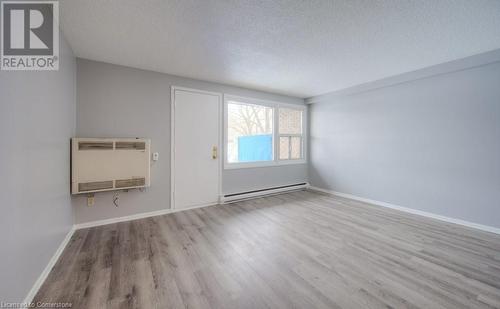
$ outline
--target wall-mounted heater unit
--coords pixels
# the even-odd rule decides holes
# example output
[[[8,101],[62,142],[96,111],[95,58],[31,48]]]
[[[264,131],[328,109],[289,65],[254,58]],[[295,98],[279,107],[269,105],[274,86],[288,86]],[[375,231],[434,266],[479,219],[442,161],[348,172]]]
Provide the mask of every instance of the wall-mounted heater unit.
[[[147,187],[150,186],[150,140],[146,139],[132,138],[71,138],[72,149],[71,162],[72,182],[71,186],[72,194],[76,194]]]

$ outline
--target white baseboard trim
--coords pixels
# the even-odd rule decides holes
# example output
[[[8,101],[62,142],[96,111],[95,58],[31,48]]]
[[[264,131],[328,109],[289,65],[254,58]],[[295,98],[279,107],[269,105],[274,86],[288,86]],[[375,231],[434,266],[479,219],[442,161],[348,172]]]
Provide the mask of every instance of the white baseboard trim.
[[[123,222],[140,219],[157,216],[183,211],[200,208],[212,206],[229,203],[232,199],[224,198],[222,195],[220,198],[220,203],[212,203],[188,208],[178,209],[166,209],[155,211],[136,214],[132,215],[100,220],[93,221],[76,224],[74,226],[75,230],[99,226],[116,223]],[[269,195],[277,194],[289,191],[306,189],[305,188],[309,186],[307,185],[292,187],[294,188],[282,188],[268,191],[264,192],[256,192],[238,196],[238,200],[254,198],[262,196]]]
[[[293,191],[302,190],[308,188],[310,184],[306,183],[302,185],[287,186],[281,188],[271,189],[263,191],[247,193],[238,194],[233,196],[227,197],[221,196],[220,201],[221,199],[221,204],[227,204],[240,201],[261,197],[275,195]]]
[[[100,220],[93,221],[76,224],[74,226],[75,230],[99,226],[116,223],[123,222],[145,218],[163,215],[183,211],[200,208],[230,203],[231,201],[255,198],[258,197],[283,193],[289,191],[302,190],[310,186],[307,183],[301,186],[287,187],[264,191],[266,192],[257,192],[239,195],[235,199],[220,197],[220,202],[215,203],[211,203],[188,208],[178,209],[166,209],[155,211],[136,214],[132,215]]]
[[[500,228],[489,226],[458,219],[448,217],[424,211],[417,210],[384,202],[378,201],[336,191],[324,189],[312,186],[308,186],[310,190],[321,192],[362,202],[393,209],[438,220],[443,221],[448,223],[452,223],[480,230],[497,234],[500,234]]]
[[[35,282],[28,294],[25,298],[22,304],[23,304],[22,308],[33,308],[30,305],[42,285],[45,281],[52,269],[54,267],[60,256],[69,242],[75,231],[75,227],[73,225],[72,227],[63,240],[36,281]]]
[[[74,226],[75,230],[99,226],[116,223],[129,221],[151,217],[157,216],[179,212],[194,209],[207,207],[212,206],[219,205],[219,203],[213,203],[209,204],[203,205],[187,208],[179,209],[166,209],[155,211],[136,214],[132,215],[113,218],[88,222],[76,224]]]

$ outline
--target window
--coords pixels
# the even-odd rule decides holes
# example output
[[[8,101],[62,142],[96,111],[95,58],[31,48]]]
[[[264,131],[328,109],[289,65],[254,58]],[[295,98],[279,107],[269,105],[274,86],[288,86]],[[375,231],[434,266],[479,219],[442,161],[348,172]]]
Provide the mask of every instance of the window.
[[[279,108],[279,160],[295,160],[303,158],[303,135],[302,137],[303,130],[302,126],[303,114],[302,110],[287,108]]]
[[[273,109],[269,107],[251,104],[242,103],[234,101],[229,101],[227,105],[228,117],[228,127],[227,152],[228,150],[227,161],[231,163],[269,161],[273,161]]]
[[[298,106],[225,95],[225,138],[226,142],[225,153],[225,168],[232,168],[255,167],[284,164],[305,163],[305,147],[306,143],[304,135],[305,106]]]

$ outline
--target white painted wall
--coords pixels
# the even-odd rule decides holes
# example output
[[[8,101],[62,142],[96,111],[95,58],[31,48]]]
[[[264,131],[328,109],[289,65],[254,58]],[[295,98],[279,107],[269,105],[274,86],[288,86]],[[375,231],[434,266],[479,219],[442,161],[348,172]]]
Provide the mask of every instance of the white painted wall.
[[[500,228],[500,61],[488,65],[408,82],[378,89],[335,97],[328,97],[310,106],[310,183],[314,186],[453,218]]]
[[[112,193],[95,194],[95,206],[87,207],[85,196],[75,197],[73,203],[76,215],[76,223],[80,223],[166,209],[170,208],[170,89],[172,85],[197,89],[295,104],[304,104],[303,99],[284,96],[178,77],[169,75],[82,59],[78,59],[77,88],[77,123],[76,134],[80,137],[129,137],[140,136],[152,138],[152,152],[160,152],[160,160],[154,163],[151,170],[151,187],[144,192],[133,191],[121,193],[120,206],[116,208],[112,202]],[[223,170],[222,187],[223,193],[232,193],[290,184],[307,181],[307,164],[275,167],[231,170]]]
[[[61,36],[59,71],[37,71],[33,72],[21,71],[0,71],[0,135],[1,139],[0,154],[0,194],[1,198],[0,233],[1,252],[0,257],[0,300],[4,302],[22,302],[74,223],[70,197],[70,163],[69,158],[70,140],[75,130],[76,61],[70,48]]]

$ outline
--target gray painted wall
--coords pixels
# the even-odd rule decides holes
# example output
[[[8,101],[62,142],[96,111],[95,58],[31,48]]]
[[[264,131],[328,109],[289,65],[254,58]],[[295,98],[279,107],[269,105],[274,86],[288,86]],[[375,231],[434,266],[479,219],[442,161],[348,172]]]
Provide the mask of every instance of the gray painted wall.
[[[154,163],[151,170],[151,187],[144,192],[132,191],[120,194],[120,207],[115,207],[112,202],[112,193],[95,194],[95,206],[87,207],[85,195],[73,198],[76,223],[80,223],[166,209],[170,207],[170,89],[172,85],[250,97],[304,105],[303,99],[288,97],[195,80],[88,60],[77,59],[77,122],[76,135],[82,137],[132,137],[139,136],[152,138],[152,152],[160,152],[160,160]],[[222,188],[223,193],[231,193],[307,181],[307,165],[300,165],[263,168],[229,170],[223,171]]]
[[[312,104],[310,108],[310,183],[314,186],[468,221],[496,227],[500,226],[500,62],[479,67],[432,77],[356,94],[329,99],[320,103]]]
[[[69,142],[74,133],[75,125],[76,62],[71,50],[61,36],[59,71],[18,72],[0,71],[0,132],[2,144],[0,148],[0,187],[1,194],[0,239],[1,246],[0,265],[0,300],[7,302],[22,302],[72,226],[73,216],[69,191],[70,181]]]

